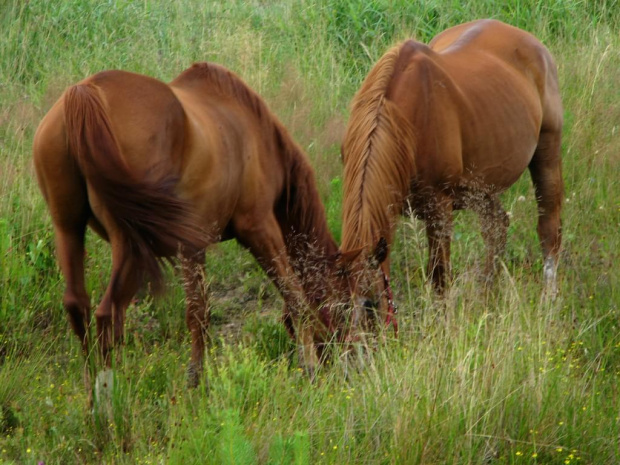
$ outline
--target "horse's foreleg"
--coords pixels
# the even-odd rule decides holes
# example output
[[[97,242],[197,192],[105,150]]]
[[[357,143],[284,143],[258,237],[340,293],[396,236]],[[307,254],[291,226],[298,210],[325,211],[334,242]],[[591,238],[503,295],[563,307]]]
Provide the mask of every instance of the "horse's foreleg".
[[[314,315],[308,313],[303,289],[289,262],[283,237],[279,225],[273,215],[268,215],[259,221],[255,218],[248,218],[236,223],[235,227],[239,241],[250,250],[264,270],[277,287],[285,302],[285,324],[290,332],[294,332],[298,342],[300,363],[308,374],[312,377],[318,364],[318,357],[314,345],[314,332],[313,327],[316,323]]]
[[[484,273],[484,277],[487,281],[491,281],[495,275],[497,266],[497,261],[504,251],[506,246],[509,218],[500,201],[497,195],[485,195],[482,199],[472,202],[471,207],[478,215],[483,239],[487,250],[487,254]]]
[[[208,286],[205,279],[204,255],[205,251],[184,254],[182,260],[183,280],[186,297],[186,321],[191,337],[191,357],[188,369],[188,387],[198,387],[203,370],[205,342],[208,338],[208,330],[210,319],[210,313],[208,305]]]
[[[557,132],[542,132],[539,138],[539,142],[533,158],[529,166],[530,173],[533,181],[538,207],[538,223],[537,230],[543,253],[544,263],[544,280],[545,292],[553,299],[557,294],[557,270],[561,245],[561,220],[560,216],[564,191],[562,175],[560,150],[561,142],[561,134]]]
[[[425,221],[427,237],[429,245],[429,258],[427,268],[427,275],[433,284],[436,291],[440,294],[444,292],[451,274],[450,259],[450,245],[452,230],[452,201],[447,197],[441,197],[429,205],[424,217]]]
[[[295,339],[295,330],[292,319],[291,313],[288,308],[286,301],[283,306],[282,321],[289,335],[292,339]]]

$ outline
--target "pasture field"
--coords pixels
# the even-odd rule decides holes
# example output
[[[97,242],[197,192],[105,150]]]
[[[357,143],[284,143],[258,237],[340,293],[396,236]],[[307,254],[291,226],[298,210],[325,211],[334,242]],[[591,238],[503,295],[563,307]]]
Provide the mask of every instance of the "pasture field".
[[[81,463],[132,464],[618,464],[620,459],[620,5],[617,0],[524,0],[455,2],[448,0],[246,0],[189,0],[174,2],[159,0],[1,0],[0,9],[0,464],[58,464]],[[339,149],[352,96],[375,61],[394,42],[411,36],[426,42],[446,27],[480,17],[494,17],[532,32],[549,47],[558,65],[565,112],[563,151],[566,198],[563,211],[564,245],[559,271],[561,296],[552,303],[541,300],[542,260],[536,233],[536,207],[528,173],[501,198],[511,217],[507,251],[497,287],[485,294],[476,278],[485,254],[474,214],[457,213],[453,241],[454,283],[443,306],[424,283],[426,244],[421,221],[403,219],[392,256],[394,294],[399,305],[400,337],[387,332],[386,342],[354,369],[335,356],[312,384],[297,367],[292,344],[279,320],[282,300],[249,254],[234,243],[219,244],[207,256],[211,296],[213,344],[208,353],[209,388],[186,389],[185,367],[190,355],[180,281],[170,269],[167,294],[155,300],[143,292],[128,311],[127,339],[116,374],[110,409],[91,411],[82,380],[84,361],[61,305],[64,286],[55,259],[51,221],[37,187],[31,161],[32,140],[37,124],[66,86],[100,70],[119,68],[169,80],[196,61],[215,61],[233,70],[261,94],[308,154],[315,170],[333,234],[340,237],[341,167]],[[107,285],[110,263],[108,244],[88,233],[87,283],[94,305]]]

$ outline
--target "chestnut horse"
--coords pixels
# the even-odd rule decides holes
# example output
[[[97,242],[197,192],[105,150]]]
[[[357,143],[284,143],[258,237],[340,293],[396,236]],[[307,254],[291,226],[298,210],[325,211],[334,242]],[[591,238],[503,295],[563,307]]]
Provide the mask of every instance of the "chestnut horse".
[[[314,173],[302,151],[262,100],[235,74],[216,64],[199,63],[186,70],[168,85],[152,78],[123,71],[102,71],[68,88],[40,123],[34,142],[34,162],[39,183],[50,210],[56,237],[58,258],[66,283],[64,307],[86,355],[89,349],[90,302],[84,283],[84,238],[87,225],[110,243],[112,251],[112,272],[109,285],[95,313],[98,340],[105,365],[110,367],[110,352],[115,343],[122,342],[125,310],[145,277],[157,284],[162,280],[162,259],[172,260],[180,253],[187,303],[186,318],[191,337],[190,385],[198,384],[202,371],[206,332],[209,322],[204,266],[205,249],[212,243],[234,238],[249,249],[284,297],[286,326],[299,340],[300,362],[311,373],[318,361],[314,344],[322,338],[329,312],[326,303],[345,298],[349,288],[342,274],[336,272],[337,245],[328,231],[325,213],[316,188]]]
[[[529,33],[494,20],[480,20],[453,27],[436,36],[429,46],[409,39],[388,51],[371,70],[353,100],[351,114],[342,148],[344,183],[342,251],[361,249],[367,251],[348,265],[360,271],[354,294],[357,305],[376,308],[384,315],[392,309],[389,281],[389,246],[393,241],[397,215],[412,213],[425,222],[429,251],[427,274],[437,291],[444,291],[450,272],[450,246],[453,211],[467,208],[475,210],[479,216],[487,252],[485,275],[491,276],[506,242],[508,218],[497,195],[509,187],[529,168],[538,206],[538,233],[544,257],[544,281],[546,290],[553,295],[557,293],[556,273],[561,242],[560,214],[563,192],[560,151],[563,116],[555,64],[548,50]]]

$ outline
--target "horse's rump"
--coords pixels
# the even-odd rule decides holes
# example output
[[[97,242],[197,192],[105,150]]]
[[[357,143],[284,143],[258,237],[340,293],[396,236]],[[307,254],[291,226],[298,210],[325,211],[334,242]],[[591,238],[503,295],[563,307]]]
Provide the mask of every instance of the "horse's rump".
[[[92,188],[120,231],[126,256],[134,260],[135,271],[142,270],[153,279],[155,286],[162,281],[161,260],[174,258],[180,244],[192,248],[201,248],[204,243],[189,205],[175,193],[176,177],[169,172],[153,180],[133,171],[124,158],[102,99],[100,88],[91,83],[82,83],[69,88],[64,95],[64,108],[67,138],[70,152],[76,160],[87,182]]]

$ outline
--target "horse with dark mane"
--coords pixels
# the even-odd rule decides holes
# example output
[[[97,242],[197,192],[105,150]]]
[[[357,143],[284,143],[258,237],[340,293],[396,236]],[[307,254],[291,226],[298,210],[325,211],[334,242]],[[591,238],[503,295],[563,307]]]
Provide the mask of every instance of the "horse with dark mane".
[[[285,304],[284,324],[299,340],[300,362],[311,373],[318,361],[314,345],[338,319],[326,304],[345,301],[349,290],[345,277],[336,271],[337,246],[328,230],[324,209],[319,198],[312,169],[302,151],[262,100],[235,74],[216,64],[202,63],[193,65],[168,85],[149,77],[122,71],[102,71],[68,88],[40,123],[34,142],[34,162],[40,186],[49,208],[55,231],[59,263],[66,282],[63,304],[85,354],[89,353],[90,302],[84,283],[84,239],[87,225],[112,245],[112,277],[96,312],[97,335],[104,363],[110,367],[112,347],[123,339],[125,310],[145,278],[157,286],[162,282],[162,262],[181,257],[187,305],[186,318],[192,341],[189,384],[196,385],[202,372],[206,333],[209,323],[203,254],[210,244],[234,238],[249,249],[282,294]]]
[[[383,316],[391,310],[391,291],[389,285],[389,246],[393,240],[397,215],[413,213],[425,222],[429,251],[427,274],[439,293],[445,289],[450,272],[450,246],[453,211],[466,208],[477,211],[487,252],[485,275],[491,276],[506,242],[508,217],[497,195],[513,184],[528,167],[533,182],[538,209],[538,233],[543,252],[545,289],[553,296],[557,293],[556,273],[561,242],[560,212],[563,194],[560,149],[563,116],[556,67],[548,50],[529,33],[494,20],[480,20],[453,27],[436,36],[428,46],[409,39],[388,51],[371,70],[353,100],[351,114],[342,148],[344,183],[342,251],[365,250],[348,265],[357,272],[354,294],[359,307],[379,308]]]

